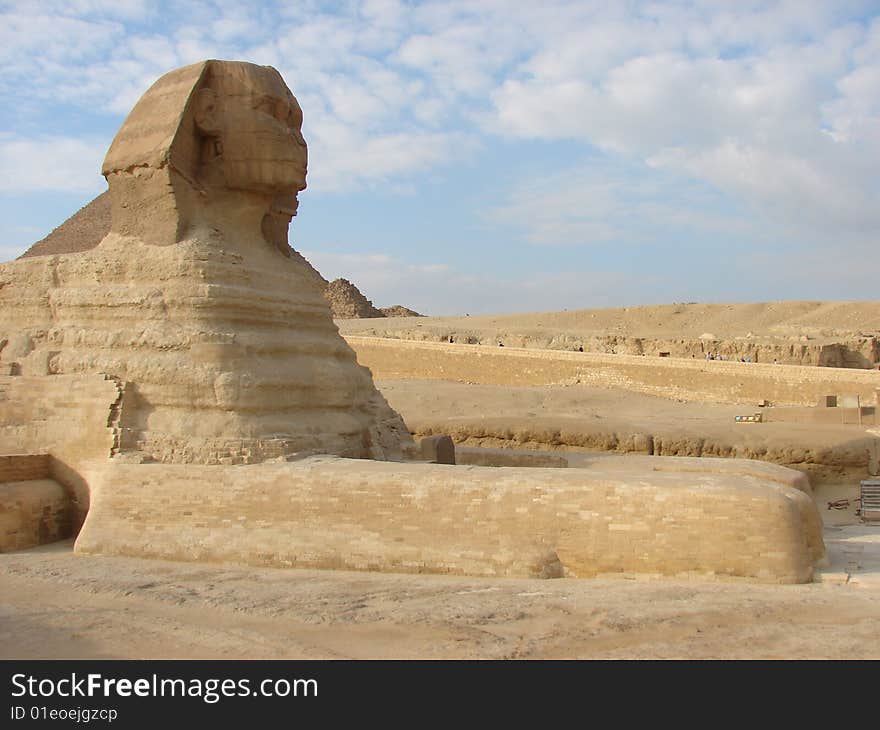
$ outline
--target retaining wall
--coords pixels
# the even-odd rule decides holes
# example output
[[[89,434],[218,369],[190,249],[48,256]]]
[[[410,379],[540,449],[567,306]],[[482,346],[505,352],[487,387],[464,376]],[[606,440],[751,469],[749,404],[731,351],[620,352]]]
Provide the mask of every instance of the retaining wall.
[[[235,466],[214,466],[112,463],[93,482],[92,507],[75,545],[78,552],[202,561],[224,561],[271,566],[498,576],[585,577],[617,572],[726,577],[785,583],[810,581],[814,563],[824,555],[820,518],[810,497],[795,487],[742,474],[714,474],[707,470],[649,472],[642,465],[630,470],[486,467],[382,462],[314,456],[299,462]]]
[[[830,394],[859,395],[863,403],[873,403],[880,383],[880,372],[853,369],[646,357],[474,345],[408,341],[354,336],[345,338],[355,350],[360,363],[368,366],[376,379],[441,379],[472,383],[506,385],[547,385],[578,384],[628,390],[690,401],[728,403],[746,403],[767,400],[776,405],[814,405],[821,396]]]

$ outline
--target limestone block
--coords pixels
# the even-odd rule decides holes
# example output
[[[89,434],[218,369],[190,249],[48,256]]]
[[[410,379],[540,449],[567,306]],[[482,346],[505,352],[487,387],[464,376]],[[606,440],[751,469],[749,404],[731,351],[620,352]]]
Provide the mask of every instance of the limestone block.
[[[420,444],[421,455],[424,460],[434,463],[443,464],[456,464],[456,458],[455,445],[450,435],[431,435],[421,439]]]
[[[538,467],[565,468],[569,466],[566,455],[551,454],[547,452],[527,451],[512,449],[496,449],[465,447],[458,446],[456,450],[456,459],[458,464],[466,465],[489,466]]]
[[[58,375],[40,377],[30,376],[0,377],[0,454],[8,454],[0,457],[0,481],[8,481],[51,477],[65,486],[70,495],[74,528],[78,528],[84,518],[89,505],[89,494],[86,473],[91,462],[107,460],[118,446],[122,435],[119,421],[123,387],[117,380],[101,375]],[[26,454],[41,450],[43,454]]]
[[[23,549],[67,538],[71,535],[71,505],[67,494],[61,485],[49,478],[32,480],[0,483],[0,552]]]
[[[0,454],[0,483],[45,479],[50,477],[50,458],[48,454]]]

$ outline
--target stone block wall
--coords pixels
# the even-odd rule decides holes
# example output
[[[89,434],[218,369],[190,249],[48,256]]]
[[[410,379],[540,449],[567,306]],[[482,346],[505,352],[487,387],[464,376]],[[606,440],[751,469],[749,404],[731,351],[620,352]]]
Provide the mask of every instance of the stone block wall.
[[[456,451],[457,463],[464,465],[471,465],[495,467],[505,466],[533,468],[537,467],[556,468],[567,468],[569,464],[568,455],[558,455],[547,452],[527,451],[512,449],[497,449],[465,447],[457,446]]]
[[[9,469],[18,469],[25,479],[30,471],[55,479],[67,489],[72,503],[74,528],[81,524],[89,505],[89,490],[84,473],[91,463],[105,461],[118,444],[118,429],[116,425],[121,388],[117,381],[100,375],[54,375],[50,376],[0,376],[0,455],[41,453],[36,456],[0,457],[0,474],[5,458]]]
[[[472,383],[504,385],[567,385],[578,384],[621,389],[698,402],[743,403],[767,400],[776,405],[812,405],[828,393],[859,394],[864,403],[873,401],[880,377],[880,371],[825,368],[805,366],[642,357],[638,356],[489,347],[477,345],[421,342],[354,336],[346,336],[347,340],[356,352],[360,363],[368,367],[376,379],[441,379]]]
[[[50,478],[50,458],[48,454],[0,454],[0,483],[12,482]]]
[[[29,480],[0,483],[0,552],[27,548],[70,537],[72,529],[70,500],[64,488],[52,479],[39,478]]]
[[[238,466],[213,466],[111,463],[94,479],[92,508],[75,545],[78,552],[202,561],[225,561],[269,566],[501,576],[584,577],[615,573],[724,577],[786,583],[810,581],[814,563],[824,555],[819,516],[810,497],[796,488],[750,476],[634,470],[528,469],[359,461],[330,457],[314,457],[297,462]]]

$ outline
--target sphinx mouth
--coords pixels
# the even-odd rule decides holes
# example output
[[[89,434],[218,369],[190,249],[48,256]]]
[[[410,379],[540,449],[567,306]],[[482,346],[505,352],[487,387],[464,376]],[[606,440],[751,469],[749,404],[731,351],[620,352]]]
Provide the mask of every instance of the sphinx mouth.
[[[269,212],[273,215],[286,217],[288,219],[294,217],[297,213],[299,202],[295,194],[290,196],[283,196],[275,199],[272,204]]]

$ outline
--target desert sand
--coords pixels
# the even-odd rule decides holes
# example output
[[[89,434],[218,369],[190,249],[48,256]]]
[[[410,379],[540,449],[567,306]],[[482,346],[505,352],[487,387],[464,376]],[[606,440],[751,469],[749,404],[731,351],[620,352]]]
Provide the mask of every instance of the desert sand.
[[[825,531],[831,562],[822,583],[778,586],[723,582],[630,579],[556,580],[494,579],[270,569],[74,555],[68,542],[4,555],[0,565],[0,654],[5,658],[573,658],[880,658],[880,529],[854,526]],[[858,559],[847,583],[846,568]]]
[[[674,456],[737,456],[773,462],[803,471],[809,475],[818,501],[836,499],[857,491],[859,479],[865,478],[865,449],[872,436],[873,425],[768,422],[757,425],[737,423],[734,416],[758,410],[753,403],[729,404],[685,402],[616,389],[593,388],[586,386],[528,386],[516,387],[431,380],[377,380],[380,391],[417,437],[441,432],[452,435],[457,443],[471,447],[596,452],[619,452],[634,433],[651,437],[655,454]],[[585,444],[581,448],[558,442],[560,429],[572,440]],[[494,434],[510,434],[506,440]]]

